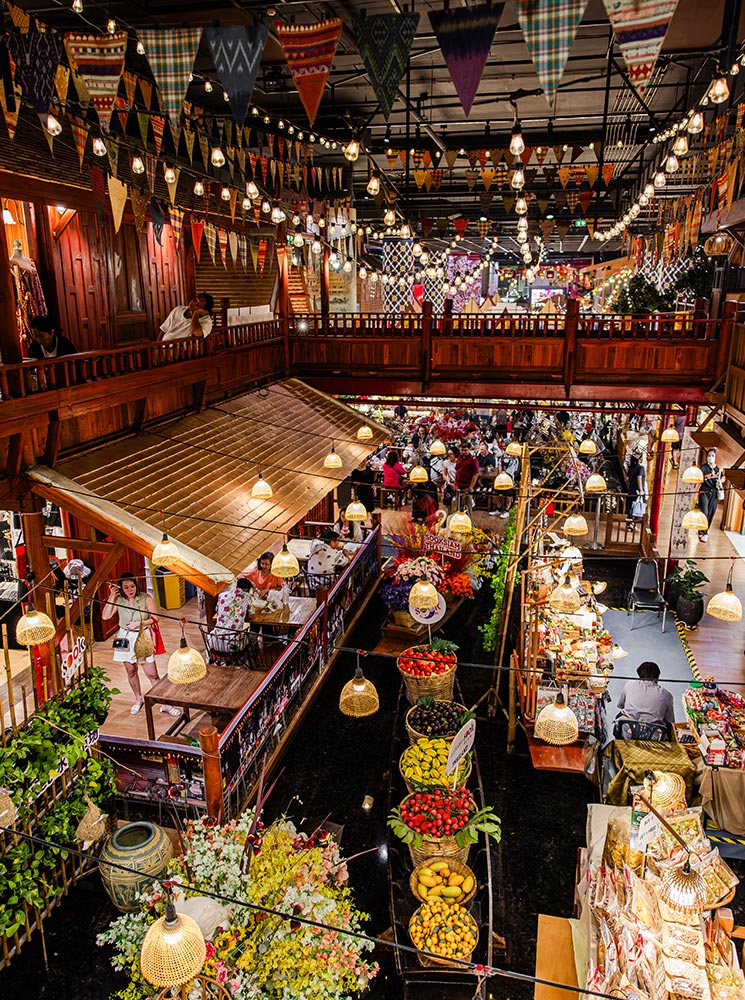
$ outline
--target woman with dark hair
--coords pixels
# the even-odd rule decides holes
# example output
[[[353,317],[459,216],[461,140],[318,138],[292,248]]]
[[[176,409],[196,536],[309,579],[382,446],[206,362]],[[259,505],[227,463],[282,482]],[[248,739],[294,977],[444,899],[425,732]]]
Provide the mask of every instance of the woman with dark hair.
[[[114,643],[113,658],[115,662],[124,662],[128,681],[136,700],[130,710],[130,714],[134,715],[140,712],[144,704],[138,669],[141,662],[145,674],[153,684],[159,679],[154,654],[138,662],[134,647],[141,625],[148,628],[156,622],[156,606],[151,596],[140,590],[137,578],[131,573],[123,573],[117,583],[110,582],[108,598],[102,609],[102,619],[108,620],[118,613],[119,627]],[[160,711],[176,716],[180,714],[178,708],[162,705]]]
[[[344,543],[337,531],[331,528],[325,528],[321,536],[313,541],[310,547],[307,571],[311,576],[324,576],[334,573],[348,562],[351,554],[344,550]]]
[[[396,506],[400,506],[403,499],[403,491],[406,479],[406,471],[399,458],[399,452],[395,449],[390,449],[386,457],[383,468],[384,488],[394,490],[394,495],[396,502]]]
[[[28,357],[35,360],[43,360],[47,358],[54,358],[72,355],[77,353],[77,349],[72,342],[59,331],[50,316],[34,316],[30,322],[30,333],[32,341],[28,348]]]
[[[641,464],[638,454],[634,453],[631,458],[630,464],[627,472],[628,516],[633,517],[632,508],[635,501],[639,500],[644,501],[647,495],[645,467]]]
[[[256,562],[256,566],[250,569],[245,573],[245,577],[251,582],[262,598],[272,589],[281,589],[283,585],[283,581],[275,575],[271,573],[271,567],[274,556],[271,551],[266,551],[259,556]]]

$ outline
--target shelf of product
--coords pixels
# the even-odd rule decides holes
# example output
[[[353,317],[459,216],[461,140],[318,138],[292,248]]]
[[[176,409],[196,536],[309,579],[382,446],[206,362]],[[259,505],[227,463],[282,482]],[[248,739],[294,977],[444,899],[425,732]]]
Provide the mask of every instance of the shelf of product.
[[[722,767],[742,770],[745,766],[745,700],[739,693],[721,688],[710,678],[705,678],[702,684],[691,686],[683,695],[683,703],[690,722],[691,730],[696,738],[702,755],[706,763],[714,767]]]
[[[592,675],[604,675],[613,670],[613,643],[611,635],[603,627],[599,616],[593,615],[591,625],[580,624],[571,616],[553,613],[547,606],[536,611],[536,622],[538,641],[537,658],[544,658],[551,666],[556,680],[560,682],[586,678]],[[593,676],[594,681],[600,681],[599,677]]]

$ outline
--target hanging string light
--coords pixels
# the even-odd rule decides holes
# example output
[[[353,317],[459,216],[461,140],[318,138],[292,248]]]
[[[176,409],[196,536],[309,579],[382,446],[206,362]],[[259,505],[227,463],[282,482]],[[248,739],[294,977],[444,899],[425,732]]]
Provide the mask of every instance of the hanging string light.
[[[433,441],[430,446],[430,454],[434,457],[443,457],[446,453],[446,447],[443,441],[438,438]]]
[[[345,684],[340,695],[339,708],[341,713],[351,717],[362,718],[377,713],[379,706],[379,700],[377,691],[374,685],[365,678],[359,662],[361,652],[357,651],[357,664],[354,678]]]
[[[341,458],[335,451],[335,447],[332,440],[331,448],[325,457],[323,464],[325,469],[341,469],[343,464]]]
[[[169,889],[165,915],[154,922],[148,929],[142,943],[140,955],[140,968],[143,978],[153,986],[164,989],[170,988],[174,989],[188,983],[202,970],[206,957],[206,944],[200,928],[194,919],[187,915],[176,912],[173,896]]]
[[[662,443],[677,443],[681,440],[678,432],[674,426],[670,425],[663,430],[660,439]]]
[[[19,644],[30,647],[51,641],[56,633],[56,627],[49,616],[45,613],[36,609],[33,600],[34,589],[32,588],[27,603],[26,610],[19,620],[16,627],[16,639]],[[33,574],[29,574],[28,581],[34,580]]]
[[[409,596],[409,605],[420,610],[428,610],[436,608],[439,602],[439,595],[433,584],[428,581],[423,580],[419,580],[412,586]]]
[[[472,522],[470,516],[465,511],[458,511],[450,517],[448,524],[448,528],[451,534],[455,534],[470,535],[473,530]]]
[[[414,465],[409,473],[409,481],[412,483],[421,483],[428,482],[429,478],[427,471],[422,465]]]
[[[357,431],[357,439],[363,441],[372,439],[373,435],[372,427],[371,429],[367,424],[363,424]]]
[[[586,493],[599,493],[607,490],[607,483],[603,476],[597,473],[592,473],[585,482],[584,488]]]
[[[178,548],[174,542],[169,539],[166,529],[165,515],[163,510],[160,511],[163,524],[163,528],[161,541],[156,544],[151,555],[151,560],[154,565],[168,566],[180,561],[180,553]]]
[[[566,519],[563,526],[563,530],[566,535],[572,537],[579,537],[588,534],[588,524],[583,514],[571,514]]]
[[[704,477],[703,473],[699,467],[695,465],[691,465],[683,471],[681,479],[683,483],[694,485],[700,485],[703,483]]]
[[[585,438],[580,444],[578,449],[580,454],[589,455],[595,455],[597,451],[597,448],[594,442],[591,438]]]
[[[576,588],[572,585],[570,576],[566,575],[563,582],[554,589],[549,596],[548,602],[550,609],[558,613],[570,614],[580,610],[581,604],[581,600]]]
[[[345,510],[345,515],[348,521],[353,522],[364,522],[367,518],[367,510],[363,503],[357,500],[354,490],[352,490],[351,501],[347,506]]]
[[[705,513],[697,507],[697,501],[694,502],[692,509],[685,514],[681,521],[681,526],[684,530],[705,532],[708,531],[708,519]]]
[[[226,161],[225,156],[222,150],[218,145],[212,148],[210,157],[212,165],[218,168],[223,167]]]

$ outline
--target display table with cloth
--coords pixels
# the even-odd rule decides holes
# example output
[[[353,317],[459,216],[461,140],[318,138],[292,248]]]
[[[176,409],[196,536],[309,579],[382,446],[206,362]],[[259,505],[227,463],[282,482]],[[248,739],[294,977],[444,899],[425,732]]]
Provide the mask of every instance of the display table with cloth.
[[[696,799],[694,784],[696,768],[683,746],[676,742],[672,743],[629,740],[612,740],[604,748],[602,752],[606,767],[613,771],[604,797],[606,802],[615,805],[628,805],[630,801],[630,786],[643,784],[645,772],[649,770],[678,773],[686,783],[686,798],[689,803],[693,803]]]
[[[727,768],[715,768],[705,766],[700,788],[704,811],[716,824],[721,829],[740,836],[745,836],[745,774],[742,770]]]

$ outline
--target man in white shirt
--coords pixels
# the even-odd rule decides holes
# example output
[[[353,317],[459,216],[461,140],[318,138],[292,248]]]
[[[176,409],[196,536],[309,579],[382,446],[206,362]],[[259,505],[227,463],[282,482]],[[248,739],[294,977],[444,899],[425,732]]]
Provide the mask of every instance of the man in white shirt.
[[[212,313],[214,302],[213,298],[208,292],[201,292],[186,306],[177,306],[169,314],[161,325],[161,340],[165,342],[193,337],[206,338],[211,333],[213,324]]]

